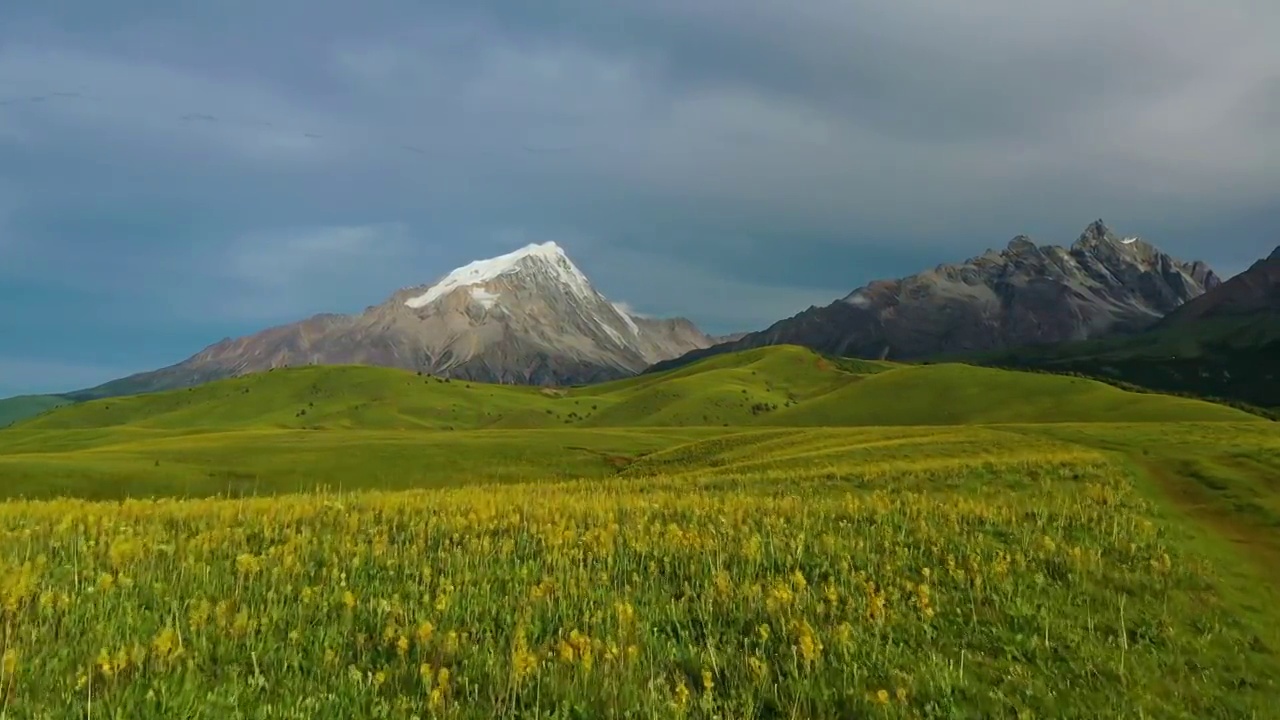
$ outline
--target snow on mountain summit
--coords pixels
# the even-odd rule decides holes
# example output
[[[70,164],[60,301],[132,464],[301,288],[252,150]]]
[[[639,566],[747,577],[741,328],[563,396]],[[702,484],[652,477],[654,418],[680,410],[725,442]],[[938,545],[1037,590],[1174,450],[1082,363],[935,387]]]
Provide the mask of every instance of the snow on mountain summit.
[[[434,357],[441,357],[436,371],[475,359],[479,362],[507,362],[533,347],[550,348],[554,353],[612,369],[592,372],[614,373],[622,370],[635,371],[671,355],[674,348],[697,348],[709,345],[711,339],[685,319],[657,320],[634,313],[625,303],[611,301],[596,289],[556,242],[531,244],[500,256],[471,262],[446,274],[432,285],[409,288],[395,295],[382,318],[423,339]],[[456,346],[456,338],[470,338]]]
[[[612,380],[637,374],[654,363],[710,346],[713,340],[685,318],[657,319],[631,313],[624,303],[613,303],[598,292],[555,242],[543,242],[459,267],[429,286],[421,285],[398,289],[383,302],[351,315],[317,315],[295,323],[273,327],[255,334],[219,342],[176,365],[122,379],[102,387],[107,393],[128,394],[180,387],[289,365],[334,364],[396,367],[444,377],[485,382],[564,386]]]
[[[416,309],[424,307],[460,288],[479,286],[502,276],[527,271],[540,271],[548,274],[575,295],[584,298],[593,297],[595,293],[587,278],[569,259],[562,248],[553,241],[528,245],[515,251],[487,259],[478,260],[453,270],[421,294],[403,301],[406,306]],[[488,306],[497,301],[497,296],[478,288],[473,290],[473,295]]]

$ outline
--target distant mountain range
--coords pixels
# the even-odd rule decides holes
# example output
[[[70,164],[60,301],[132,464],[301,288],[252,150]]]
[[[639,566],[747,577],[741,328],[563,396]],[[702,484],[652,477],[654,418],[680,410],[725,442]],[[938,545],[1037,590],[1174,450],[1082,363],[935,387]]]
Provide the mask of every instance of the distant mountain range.
[[[765,329],[655,365],[651,370],[664,370],[710,355],[769,345],[796,344],[836,356],[912,360],[948,353],[969,352],[1084,339],[1144,330],[1184,303],[1218,286],[1221,281],[1204,262],[1185,262],[1171,258],[1143,240],[1118,237],[1100,220],[1090,224],[1071,247],[1039,246],[1025,236],[1015,237],[1002,252],[993,250],[959,264],[945,264],[906,278],[873,282],[824,307],[814,307]]]
[[[399,290],[383,303],[356,315],[323,314],[237,339],[228,338],[173,366],[134,375],[66,396],[78,400],[194,386],[209,381],[278,367],[317,364],[360,364],[401,368],[448,377],[487,382],[545,385],[583,384],[631,376],[656,362],[713,344],[713,340],[686,319],[653,319],[632,315],[599,293],[556,243],[532,244],[513,252],[459,267],[433,284]]]
[[[1206,395],[1280,408],[1276,369],[1280,361],[1280,250],[1225,283],[1203,262],[1174,259],[1142,239],[1118,236],[1100,220],[1090,224],[1070,247],[1039,245],[1020,234],[1004,249],[902,278],[872,282],[824,307],[813,307],[760,331],[711,338],[683,318],[657,320],[636,316],[601,295],[556,243],[537,244],[456,269],[432,284],[399,290],[381,304],[354,315],[323,314],[237,339],[226,338],[178,364],[63,395],[19,399],[0,409],[15,417],[58,403],[179,388],[277,367],[317,364],[360,364],[395,367],[474,381],[540,385],[585,384],[678,367],[707,356],[771,345],[797,344],[831,356],[903,360],[960,359],[975,363],[1086,374],[1158,389]]]

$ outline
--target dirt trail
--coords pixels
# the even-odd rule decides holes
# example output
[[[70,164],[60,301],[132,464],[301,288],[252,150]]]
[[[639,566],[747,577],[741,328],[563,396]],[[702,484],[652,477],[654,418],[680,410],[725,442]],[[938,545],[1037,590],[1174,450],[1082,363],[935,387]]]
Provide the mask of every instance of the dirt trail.
[[[1280,504],[1280,472],[1262,462],[1250,462],[1208,445],[1190,451],[1165,447],[1157,449],[1135,439],[1060,431],[1042,432],[1020,427],[1017,432],[1031,436],[1050,437],[1104,452],[1132,466],[1162,495],[1172,509],[1229,544],[1233,552],[1258,572],[1259,577],[1280,595],[1280,518],[1276,515]]]
[[[1273,587],[1280,590],[1280,529],[1260,522],[1244,513],[1234,511],[1213,497],[1212,493],[1195,480],[1181,475],[1167,464],[1129,456],[1132,460],[1162,492],[1174,507],[1230,543],[1240,555],[1258,568]]]

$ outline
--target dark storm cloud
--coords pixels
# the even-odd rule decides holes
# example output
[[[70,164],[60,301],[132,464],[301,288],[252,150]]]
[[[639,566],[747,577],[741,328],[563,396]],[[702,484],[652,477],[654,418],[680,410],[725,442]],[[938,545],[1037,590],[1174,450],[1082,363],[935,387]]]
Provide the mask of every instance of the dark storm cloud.
[[[1173,251],[1236,270],[1277,243],[1280,176],[1280,5],[1253,1],[1140,4],[1094,0],[1031,3],[993,0],[966,3],[707,0],[368,2],[97,3],[61,0],[0,6],[0,301],[33,309],[0,320],[0,361],[30,370],[34,357],[80,371],[101,359],[104,374],[178,360],[209,341],[314,312],[358,310],[404,285],[427,282],[458,264],[532,240],[557,239],[609,295],[643,312],[686,315],[716,331],[762,326],[868,281],[978,254],[1018,233],[1065,243],[1096,216]],[[93,338],[94,352],[75,356],[65,337]],[[37,382],[11,379],[0,392]]]

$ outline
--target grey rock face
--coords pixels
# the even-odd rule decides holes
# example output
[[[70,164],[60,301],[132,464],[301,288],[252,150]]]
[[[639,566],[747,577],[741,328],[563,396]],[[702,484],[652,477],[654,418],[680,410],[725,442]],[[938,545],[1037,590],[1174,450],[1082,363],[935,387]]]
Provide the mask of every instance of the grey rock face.
[[[276,367],[312,364],[361,364],[401,368],[474,381],[543,385],[568,385],[613,379],[636,374],[652,364],[713,343],[688,320],[635,318],[597,292],[558,246],[547,242],[459,268],[434,284],[400,290],[383,303],[356,315],[321,315],[238,339],[226,339],[173,366],[125,378],[76,394],[79,398],[100,397],[176,388]]]
[[[916,359],[954,352],[976,351],[1089,338],[1146,329],[1182,304],[1218,286],[1221,281],[1203,262],[1179,262],[1142,240],[1118,237],[1099,220],[1089,225],[1071,247],[1038,246],[1025,236],[1015,237],[1002,252],[992,250],[959,264],[946,264],[903,279],[874,281],[826,307],[814,307],[763,330],[656,366],[658,370],[712,354],[775,344],[800,344],[827,353],[868,358]]]

